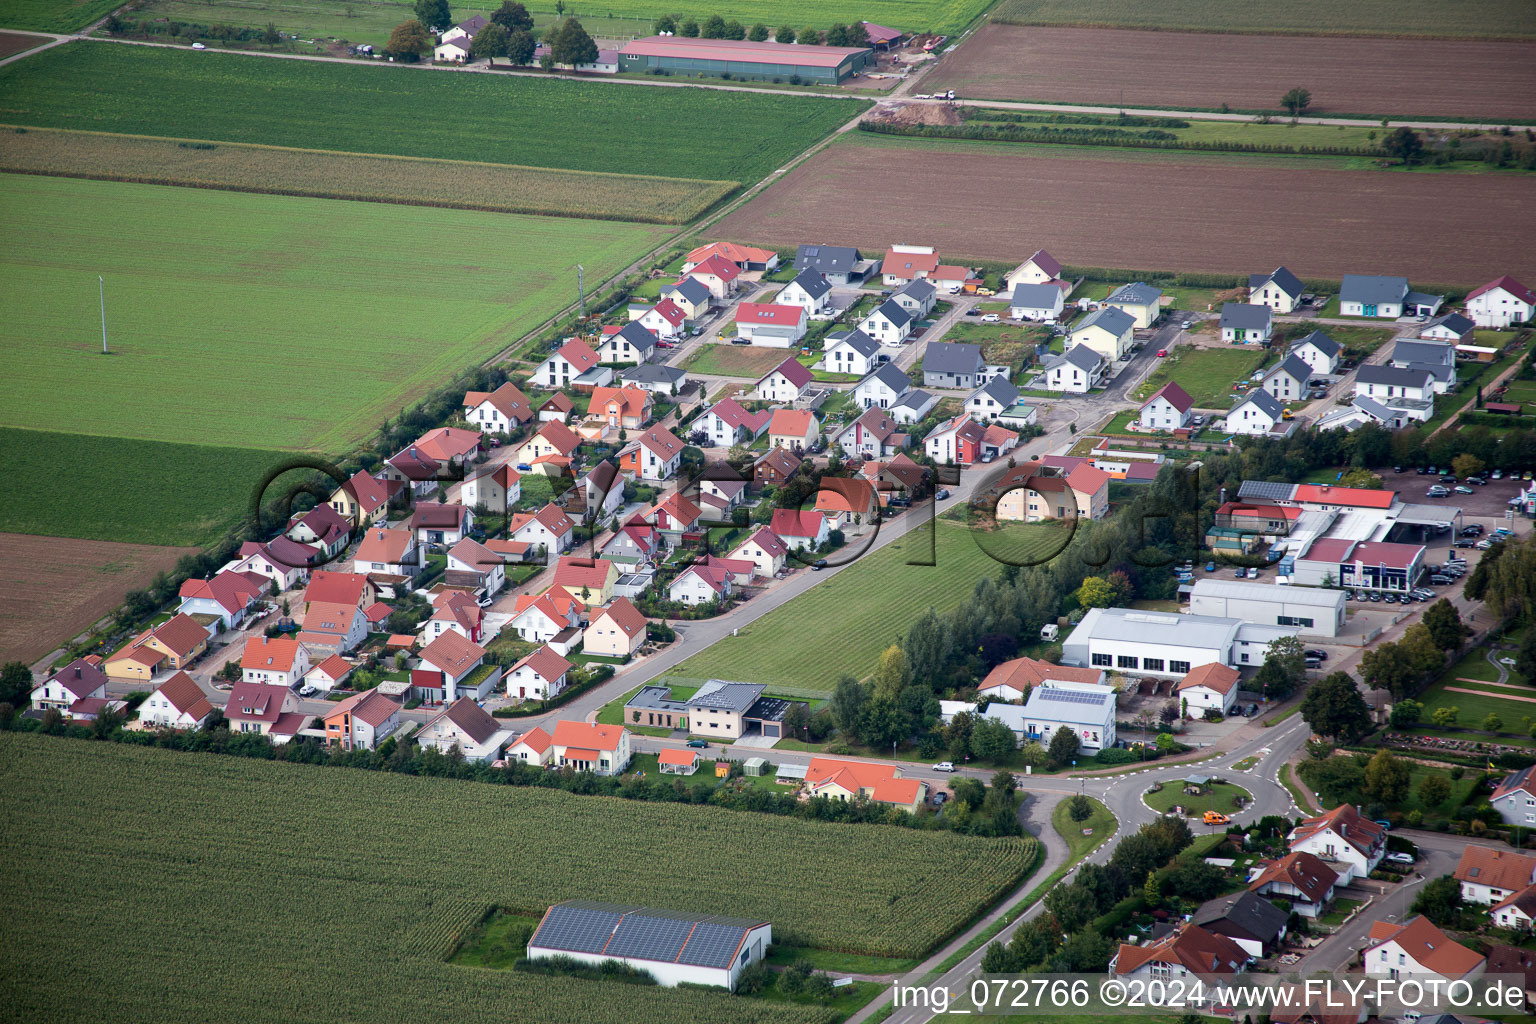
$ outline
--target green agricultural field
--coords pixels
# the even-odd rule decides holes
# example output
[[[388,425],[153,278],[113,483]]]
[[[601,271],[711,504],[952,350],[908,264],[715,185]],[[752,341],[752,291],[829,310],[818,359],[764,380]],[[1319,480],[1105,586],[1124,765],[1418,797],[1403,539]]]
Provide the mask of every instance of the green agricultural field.
[[[409,402],[475,360],[489,357],[575,297],[573,263],[583,262],[589,283],[612,273],[665,236],[668,228],[567,218],[548,218],[17,175],[0,175],[0,195],[8,236],[0,274],[0,303],[8,312],[0,329],[6,372],[0,382],[0,425],[242,447],[342,450]],[[112,356],[102,356],[96,275],[105,276]]]
[[[19,132],[0,129],[0,171],[5,171],[274,194],[382,202],[501,212],[682,224],[693,220],[736,187],[734,182],[711,182],[470,162],[386,156],[34,128]]]
[[[520,1024],[827,1021],[825,1012],[697,991],[638,988],[464,968],[443,961],[493,906],[531,915],[564,898],[589,898],[766,918],[781,941],[907,957],[920,955],[1018,883],[1032,853],[1033,840],[983,840],[945,832],[812,822],[699,806],[652,804],[545,790],[327,768],[18,734],[0,734],[0,774],[8,791],[3,813],[14,899],[0,931],[11,961],[0,983],[0,998],[14,1019],[299,1022],[362,1021],[505,1019],[510,1006]],[[776,885],[741,886],[740,866],[747,862]]]
[[[1209,32],[1332,34],[1343,35],[1411,35],[1435,37],[1532,37],[1529,4],[1523,0],[1489,0],[1478,5],[1476,19],[1469,19],[1463,9],[1429,0],[1363,0],[1343,6],[1323,0],[1298,0],[1288,4],[1236,5],[1214,0],[1142,0],[1134,3],[1123,0],[1003,0],[994,11],[994,20],[1018,24],[1078,25]]]
[[[631,86],[515,75],[457,74],[335,63],[326,64],[221,53],[81,42],[47,51],[0,69],[0,121],[17,124],[273,145],[745,183],[755,183],[868,106],[865,101]]]
[[[844,672],[862,678],[872,673],[880,651],[903,638],[909,626],[931,607],[941,614],[959,605],[982,577],[997,575],[1004,566],[985,552],[967,527],[940,519],[933,532],[921,527],[845,568],[836,575],[741,630],[739,636],[726,637],[676,667],[678,676],[743,680],[767,685],[771,691],[828,696]],[[1016,558],[1028,553],[1044,556],[1059,549],[1070,540],[1070,532],[1052,524],[1015,525],[989,533],[974,531],[988,547]],[[935,565],[909,565],[911,561],[931,556]]]
[[[786,23],[798,28],[811,24],[824,29],[831,25],[866,19],[906,30],[956,34],[985,10],[989,0],[883,0],[876,8],[850,0],[838,0],[830,5],[801,0],[787,0],[768,9],[749,0],[608,0],[591,9],[578,2],[564,6],[565,14],[577,16],[594,38],[620,40],[651,34],[654,19],[666,13],[703,19],[714,12],[749,26],[761,19],[773,27]],[[140,16],[248,27],[274,22],[279,29],[308,38],[334,37],[356,42],[384,43],[393,27],[413,16],[411,4],[402,0],[245,0],[238,4],[210,4],[196,0],[154,0],[143,8]],[[537,32],[559,19],[551,2],[528,4]],[[498,4],[486,3],[468,6],[452,5],[456,22],[477,14],[489,14]]]
[[[1178,383],[1192,398],[1197,408],[1223,410],[1229,408],[1236,393],[1231,389],[1234,382],[1245,380],[1268,359],[1268,351],[1242,346],[1223,348],[1198,348],[1191,346],[1181,346],[1173,351],[1138,389],[1133,397],[1144,400],[1171,380]]]
[[[0,507],[0,532],[33,534],[177,546],[201,546],[218,538],[250,505],[254,491],[268,472],[292,456],[279,452],[245,448],[216,447],[53,432],[0,428],[0,461],[10,473],[6,500]]]
[[[46,32],[62,33],[75,32],[104,17],[121,4],[117,0],[0,0],[0,28],[27,29]]]

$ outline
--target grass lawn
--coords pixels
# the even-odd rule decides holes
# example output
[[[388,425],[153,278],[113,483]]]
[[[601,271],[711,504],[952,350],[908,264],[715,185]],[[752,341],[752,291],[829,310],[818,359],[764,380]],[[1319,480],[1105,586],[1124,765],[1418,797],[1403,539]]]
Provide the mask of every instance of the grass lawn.
[[[695,374],[708,374],[726,376],[759,377],[782,363],[790,355],[788,350],[722,343],[700,345],[686,364],[686,369]]]
[[[1231,816],[1239,810],[1237,800],[1240,796],[1246,802],[1251,800],[1251,793],[1231,783],[1213,783],[1210,788],[1214,792],[1196,796],[1184,793],[1182,784],[1177,779],[1163,784],[1163,788],[1157,792],[1143,794],[1143,800],[1150,808],[1161,813],[1169,812],[1176,806],[1182,806],[1187,817],[1198,817],[1211,809]]]
[[[812,947],[774,944],[765,960],[771,965],[788,966],[802,959],[811,961],[818,969],[831,973],[890,974],[904,972],[917,965],[917,960],[842,953]]]
[[[254,493],[267,472],[292,458],[285,453],[248,448],[229,448],[5,428],[0,428],[0,463],[8,468],[11,478],[6,501],[0,504],[0,532],[7,532],[181,546],[200,546],[215,540],[249,508]]]
[[[528,941],[540,922],[540,917],[499,910],[493,913],[466,935],[448,961],[455,964],[496,969],[510,969],[517,960],[526,957]]]
[[[571,298],[570,262],[582,259],[590,281],[611,274],[667,233],[662,227],[30,176],[0,175],[0,198],[8,212],[0,302],[10,312],[0,329],[7,370],[0,384],[0,425],[181,442],[337,451],[374,429],[411,399],[513,341]],[[97,275],[104,275],[112,356],[101,355]],[[433,234],[455,238],[452,246],[422,244]]]
[[[1022,24],[1056,24],[1192,30],[1200,32],[1300,32],[1309,34],[1531,37],[1528,6],[1520,0],[1492,0],[1479,6],[1476,24],[1468,23],[1456,8],[1426,0],[1361,0],[1343,8],[1323,0],[1299,0],[1283,5],[1251,6],[1226,4],[1216,0],[1151,0],[1129,5],[1120,0],[1004,0],[993,13],[996,20]]]
[[[1399,805],[1390,809],[1406,814],[1417,809],[1427,817],[1447,816],[1467,800],[1481,777],[1481,773],[1474,769],[1466,769],[1461,779],[1454,779],[1449,776],[1447,768],[1415,764],[1409,764],[1411,775],[1409,796]],[[1451,794],[1444,803],[1433,807],[1426,807],[1420,801],[1418,792],[1421,782],[1432,774],[1444,778],[1451,784]],[[1325,791],[1319,795],[1319,801],[1325,809],[1330,809],[1342,803],[1350,803],[1365,806],[1375,801],[1361,792],[1349,792],[1338,794]],[[1310,792],[1317,791],[1309,787]]]
[[[1332,911],[1321,916],[1319,920],[1322,924],[1334,927],[1341,925],[1349,914],[1364,903],[1363,901],[1344,899],[1337,899],[1334,904]]]
[[[1030,324],[980,323],[967,320],[953,325],[945,332],[942,341],[981,345],[984,358],[988,364],[999,365],[1006,364],[1016,369],[1033,361],[1034,350],[1039,342],[1052,340],[1053,335],[1049,328]]]
[[[1115,834],[1118,824],[1113,814],[1099,800],[1088,798],[1092,806],[1092,814],[1083,822],[1074,821],[1070,814],[1071,797],[1060,801],[1052,812],[1052,825],[1069,846],[1069,864],[1079,861]]]
[[[1000,573],[1003,564],[990,557],[974,537],[1016,559],[1028,553],[1045,558],[1069,541],[1071,533],[1051,524],[1022,524],[985,535],[939,520],[932,529],[918,529],[850,565],[802,595],[677,666],[679,676],[732,679],[760,683],[787,695],[828,696],[842,672],[864,677],[873,671],[879,652],[902,639],[908,627],[930,607],[941,614],[961,603],[981,577]],[[907,564],[932,558],[934,565]],[[818,652],[814,659],[805,658],[806,651]]]
[[[1144,401],[1170,380],[1177,382],[1192,398],[1197,408],[1223,410],[1230,408],[1235,393],[1232,389],[1233,382],[1245,380],[1270,359],[1270,353],[1266,350],[1243,346],[1224,348],[1200,348],[1181,346],[1173,351],[1135,392],[1134,398]]]
[[[436,158],[754,183],[867,106],[864,101],[679,89],[650,89],[515,75],[426,73],[396,69],[261,58],[236,54],[78,42],[0,68],[0,93],[5,94],[8,123]],[[656,146],[651,141],[682,123],[709,123],[710,131],[691,133],[687,146]],[[453,239],[452,252],[481,251],[441,222],[410,237]],[[477,292],[457,287],[436,290],[460,298]],[[133,89],[112,87],[129,80]]]

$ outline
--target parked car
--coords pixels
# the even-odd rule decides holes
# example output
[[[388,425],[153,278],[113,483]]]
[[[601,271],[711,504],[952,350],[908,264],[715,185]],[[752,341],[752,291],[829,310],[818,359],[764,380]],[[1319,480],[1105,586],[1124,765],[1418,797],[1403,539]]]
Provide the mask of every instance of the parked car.
[[[1429,582],[1434,585],[1447,585],[1455,581],[1452,577],[1441,574],[1432,574],[1429,578]]]
[[[1458,485],[1453,488],[1454,493],[1466,495],[1470,495],[1474,493],[1473,488],[1463,485]]]
[[[1404,852],[1394,852],[1388,854],[1386,858],[1389,862],[1398,864],[1411,865],[1416,862],[1416,858],[1412,854]]]
[[[1191,421],[1193,425],[1198,426],[1204,425],[1206,419],[1203,414],[1196,414],[1192,416]]]
[[[1494,480],[1499,480],[1503,478],[1503,471],[1500,469],[1496,469],[1492,471],[1491,478]]]
[[[1247,570],[1243,567],[1239,567],[1234,570],[1234,576],[1239,579],[1241,579],[1246,577]]]
[[[829,562],[825,559],[818,559],[811,566],[812,571],[821,571],[828,567]]]
[[[1216,563],[1213,561],[1208,561],[1204,567],[1204,571],[1208,573],[1216,571]]]
[[[1304,661],[1304,667],[1309,670],[1318,669],[1321,667],[1322,663],[1320,660],[1313,658],[1306,658]]]
[[[933,765],[932,770],[940,772],[946,772],[951,773],[956,771],[954,764],[948,761],[944,761]]]
[[[691,336],[696,337],[702,336],[706,328],[700,327],[696,327],[691,331]]]
[[[1254,566],[1247,569],[1247,578],[1252,579],[1257,579],[1260,575],[1260,570]]]
[[[1319,660],[1327,660],[1329,656],[1327,651],[1319,649],[1308,649],[1303,652],[1305,657],[1315,658]]]
[[[1474,545],[1476,549],[1485,551],[1491,548],[1496,541],[1492,539],[1484,539],[1479,541]]]
[[[1449,497],[1450,491],[1443,486],[1437,484],[1427,489],[1426,495],[1431,498],[1440,498]]]
[[[1370,592],[1368,595],[1370,601],[1374,603],[1380,603],[1382,600],[1382,595],[1377,592]]]
[[[687,742],[686,746],[690,748],[701,749],[707,749],[709,745],[708,741],[701,739],[692,739]]]
[[[1460,536],[1465,537],[1476,537],[1484,534],[1484,528],[1482,524],[1474,524],[1464,527],[1460,532]]]
[[[749,339],[739,336],[731,338],[730,343],[733,345],[750,345],[751,343]]]
[[[1189,321],[1186,320],[1181,323],[1181,330],[1187,331],[1191,329],[1192,325],[1193,324]]]
[[[1486,485],[1487,480],[1480,476],[1473,475],[1466,478],[1464,482],[1471,485],[1481,486]]]
[[[1459,482],[1458,478],[1454,474],[1445,473],[1440,476],[1440,482],[1444,484],[1455,484]]]
[[[984,323],[995,323],[1000,322],[1001,318],[998,314],[992,313],[994,314],[986,314],[981,317],[981,321]]]
[[[200,42],[194,42],[191,47],[192,49],[197,50],[204,50],[207,48],[206,45]]]
[[[968,316],[982,316],[981,311],[977,308],[973,307],[966,310],[965,315]]]
[[[1429,467],[1419,467],[1414,471],[1418,475],[1426,475],[1431,473],[1432,469]]]

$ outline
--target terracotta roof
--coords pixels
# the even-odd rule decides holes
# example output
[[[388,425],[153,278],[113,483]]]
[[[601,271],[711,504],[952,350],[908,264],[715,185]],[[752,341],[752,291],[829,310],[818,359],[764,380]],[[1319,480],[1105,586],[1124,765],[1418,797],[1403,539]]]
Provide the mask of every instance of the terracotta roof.
[[[572,338],[559,348],[556,354],[571,364],[578,374],[599,364],[598,355],[589,346],[579,339]]]
[[[242,653],[241,664],[242,669],[267,670],[281,672],[289,672],[293,670],[301,646],[296,639],[281,637],[260,637],[247,640]]]
[[[270,587],[270,581],[258,575],[259,585],[253,581],[251,575],[230,571],[221,571],[209,580],[185,580],[180,588],[179,596],[184,599],[212,599],[229,613],[240,611],[255,597]]]
[[[371,513],[386,503],[388,499],[388,493],[383,483],[366,472],[359,471],[341,487],[362,509],[366,513]]]
[[[355,616],[359,615],[360,611],[355,604],[315,602],[309,602],[303,620],[303,630],[308,633],[344,636],[350,631]]]
[[[511,381],[507,381],[492,392],[482,392],[472,391],[466,392],[463,403],[464,409],[471,410],[487,402],[506,418],[515,423],[522,423],[532,418],[533,411],[526,395]]]
[[[347,698],[336,705],[329,714],[324,715],[324,720],[328,723],[347,714],[375,729],[379,728],[400,711],[400,705],[375,689],[369,689]]]
[[[1490,291],[1501,288],[1528,304],[1536,305],[1536,292],[1521,283],[1507,274],[1502,276],[1474,290],[1467,295],[1468,302]]]
[[[507,674],[510,675],[525,667],[547,681],[555,681],[571,669],[572,663],[549,647],[545,645],[539,647],[513,665]]]
[[[447,630],[422,649],[420,656],[424,661],[455,679],[461,677],[473,669],[485,656],[485,650],[456,631]]]
[[[332,654],[311,669],[310,674],[320,673],[334,680],[339,680],[343,678],[353,670],[352,664],[338,654]]]
[[[522,558],[532,545],[526,542],[493,539],[485,541],[486,548],[491,551],[506,558]],[[524,525],[532,519],[531,515],[524,520]]]
[[[823,476],[816,497],[815,508],[819,511],[826,512],[856,514],[870,514],[875,507],[875,491],[869,482],[863,480]]]
[[[321,570],[313,573],[305,592],[305,601],[315,601],[360,604],[366,599],[370,588],[365,574]]]
[[[1485,960],[1481,955],[1453,941],[1422,914],[1401,925],[1384,922],[1373,923],[1364,952],[1365,956],[1385,942],[1395,941],[1401,950],[1417,963],[1427,969],[1446,978],[1460,978],[1477,968]]]
[[[1292,500],[1333,505],[1385,509],[1391,508],[1395,498],[1395,491],[1379,489],[1344,487],[1329,485],[1299,484],[1292,495]]]
[[[702,509],[681,491],[674,491],[655,506],[653,513],[665,512],[676,522],[685,526],[690,526],[696,522],[702,514]]]
[[[609,575],[615,564],[607,559],[590,559],[574,556],[562,556],[558,559],[551,586],[585,588],[600,590],[607,585]]]
[[[1269,519],[1277,519],[1296,520],[1304,510],[1296,507],[1259,504],[1237,501],[1230,501],[1222,504],[1216,511],[1216,515],[1244,515]]]
[[[672,586],[675,586],[691,575],[700,579],[712,590],[717,593],[723,593],[729,573],[725,570],[697,563],[687,566],[673,581]]]
[[[1061,666],[1026,656],[1001,663],[993,668],[984,679],[980,688],[984,690],[997,685],[1007,685],[1021,692],[1047,681],[1098,684],[1103,681],[1104,674],[1102,669]]]
[[[1100,489],[1107,486],[1111,478],[1109,474],[1091,465],[1085,463],[1072,468],[1065,477],[1067,484],[1075,491],[1092,495],[1097,493]]]
[[[773,411],[768,430],[769,436],[787,436],[799,439],[805,437],[811,429],[814,416],[810,410],[778,409]]]
[[[807,765],[806,782],[814,796],[820,789],[833,784],[854,793],[868,789],[870,797],[876,801],[906,805],[916,802],[922,790],[922,780],[900,778],[899,769],[892,766],[869,762],[840,760],[832,758],[816,757]]]
[[[1249,956],[1230,938],[1192,924],[1179,931],[1149,944],[1134,946],[1123,943],[1119,948],[1115,970],[1118,975],[1129,974],[1144,965],[1153,962],[1179,964],[1190,972],[1201,976],[1237,973],[1248,962]]]
[[[550,532],[558,536],[571,531],[574,525],[571,519],[557,506],[552,503],[548,503],[536,512],[533,518]]]
[[[1267,865],[1259,876],[1249,885],[1249,889],[1256,892],[1271,882],[1290,884],[1300,890],[1311,904],[1324,902],[1330,889],[1337,884],[1338,875],[1318,857],[1304,851],[1297,851],[1289,854]]]
[[[504,563],[504,559],[498,554],[472,538],[465,537],[449,549],[448,555],[455,560],[474,567],[476,571],[488,571],[493,567]]]
[[[805,317],[805,310],[802,306],[743,302],[738,305],[735,320],[738,324],[763,325],[799,325]]]
[[[623,596],[615,598],[607,607],[591,617],[594,622],[601,618],[605,618],[609,620],[630,638],[643,634],[648,627],[648,620],[628,598]]]
[[[777,255],[773,250],[763,249],[740,245],[732,242],[725,241],[711,243],[695,248],[684,257],[684,263],[700,263],[717,254],[730,262],[739,264],[753,262],[766,263]]]
[[[664,461],[669,461],[681,453],[684,446],[682,441],[666,428],[658,425],[645,430],[637,439],[638,443],[651,451]]]
[[[495,719],[471,698],[464,697],[455,701],[441,712],[424,724],[422,731],[423,736],[438,720],[446,719],[477,745],[483,744],[494,736],[499,730],[498,724]]]
[[[460,428],[441,427],[430,431],[420,437],[415,443],[416,448],[439,462],[448,462],[455,458],[463,458],[474,452],[480,447],[482,438],[479,431]]]
[[[213,710],[212,704],[193,678],[184,671],[179,671],[163,682],[156,692],[170,703],[179,714],[184,714],[195,720],[201,720]]]
[[[514,622],[530,610],[536,610],[555,623],[563,627],[570,624],[569,609],[572,603],[579,605],[579,602],[558,602],[547,592],[539,595],[521,595],[514,601]]]
[[[179,658],[185,657],[208,639],[209,635],[206,628],[186,614],[178,614],[150,631],[158,641],[167,647]]]
[[[658,765],[666,765],[690,767],[697,763],[699,756],[696,750],[680,748],[664,748],[658,754]]]
[[[1291,834],[1291,844],[1326,830],[1331,830],[1363,853],[1368,851],[1385,836],[1384,829],[1360,814],[1352,804],[1343,804],[1324,814],[1303,820]]]
[[[714,254],[692,268],[685,276],[693,276],[697,274],[712,274],[727,282],[735,281],[741,273],[738,267],[718,254]]]
[[[881,273],[898,276],[907,279],[915,279],[919,273],[932,273],[939,264],[939,255],[932,253],[925,254],[921,253],[899,252],[893,248],[887,250],[881,265]]]
[[[232,721],[256,721],[271,724],[276,723],[281,715],[284,701],[291,696],[291,692],[286,686],[241,682],[235,682],[232,687],[225,709],[226,717]]]
[[[616,405],[618,415],[641,418],[646,416],[654,400],[650,392],[642,388],[626,387],[595,387],[588,406],[588,415],[606,414],[611,404]]]
[[[1176,692],[1197,687],[1204,687],[1224,695],[1230,692],[1237,687],[1240,677],[1239,671],[1218,662],[1212,662],[1196,667],[1188,672],[1175,687]]]
[[[552,737],[542,727],[536,727],[519,737],[511,746],[525,745],[537,753],[542,754],[549,749],[552,744]]]
[[[622,726],[599,725],[600,724],[561,720],[556,723],[553,735],[553,744],[558,747],[578,747],[606,751],[617,751],[625,731]]]
[[[755,544],[771,557],[774,557],[787,554],[788,549],[782,539],[769,528],[765,527],[757,530],[747,542]]]
[[[1506,907],[1514,907],[1531,919],[1536,920],[1536,883],[1524,888],[1497,902],[1490,909],[1490,913]]]
[[[563,393],[555,392],[538,407],[540,411],[550,410],[568,413],[573,410],[575,406],[573,400]]]
[[[401,564],[408,551],[415,547],[414,532],[409,529],[387,529],[375,527],[367,530],[359,544],[355,557],[355,561],[385,564]]]
[[[986,425],[982,433],[982,439],[985,443],[1000,447],[1007,445],[1010,441],[1016,444],[1020,436],[1016,432],[994,423]]]
[[[548,443],[558,454],[569,455],[579,447],[581,440],[580,435],[564,423],[557,420],[552,420],[544,423],[528,443],[536,439],[540,439]]]
[[[1536,879],[1536,858],[1513,852],[1477,846],[1466,846],[1452,875],[1458,881],[1483,885],[1504,890],[1519,891],[1531,886]]]
[[[813,510],[775,509],[772,514],[769,527],[774,534],[781,538],[786,537],[815,539],[825,525],[825,518]]]

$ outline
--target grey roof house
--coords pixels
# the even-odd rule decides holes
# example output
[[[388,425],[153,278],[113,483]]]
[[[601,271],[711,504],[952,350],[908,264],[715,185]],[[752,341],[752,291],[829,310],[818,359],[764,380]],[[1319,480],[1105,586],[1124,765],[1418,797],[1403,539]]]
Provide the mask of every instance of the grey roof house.
[[[1272,311],[1269,306],[1238,303],[1223,303],[1219,326],[1225,341],[1244,341],[1265,340],[1269,337],[1272,326]]]
[[[976,386],[978,378],[984,367],[980,346],[971,344],[942,342],[933,342],[928,345],[922,364],[924,386],[970,389]]]
[[[859,250],[851,247],[816,245],[799,245],[793,267],[797,271],[811,270],[823,274],[831,284],[843,285],[859,283],[879,268],[879,261],[865,260]]]
[[[1272,286],[1291,300],[1292,304],[1305,292],[1302,282],[1284,266],[1280,266],[1269,275],[1259,274],[1250,275],[1248,285],[1251,294],[1257,294],[1268,286]]]

